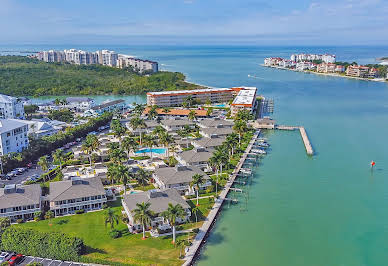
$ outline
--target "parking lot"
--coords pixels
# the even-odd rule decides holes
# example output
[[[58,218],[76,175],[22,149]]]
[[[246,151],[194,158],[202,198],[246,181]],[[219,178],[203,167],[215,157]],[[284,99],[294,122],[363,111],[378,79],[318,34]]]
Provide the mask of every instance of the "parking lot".
[[[40,263],[44,266],[75,266],[92,265],[90,264],[86,264],[71,262],[66,262],[58,260],[45,259],[36,257],[28,256],[26,256],[22,261],[17,264],[18,265],[27,265],[34,262]]]
[[[19,184],[23,181],[35,174],[36,174],[40,176],[43,172],[39,166],[34,165],[32,168],[27,170],[23,173],[19,175],[14,176],[12,179],[13,180],[0,180],[0,184],[8,185],[9,184]]]

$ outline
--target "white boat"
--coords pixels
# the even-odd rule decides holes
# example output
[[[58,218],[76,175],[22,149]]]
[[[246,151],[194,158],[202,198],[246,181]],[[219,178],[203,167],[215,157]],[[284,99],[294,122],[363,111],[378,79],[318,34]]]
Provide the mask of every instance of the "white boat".
[[[266,151],[259,149],[252,149],[252,152],[258,154],[266,154]]]

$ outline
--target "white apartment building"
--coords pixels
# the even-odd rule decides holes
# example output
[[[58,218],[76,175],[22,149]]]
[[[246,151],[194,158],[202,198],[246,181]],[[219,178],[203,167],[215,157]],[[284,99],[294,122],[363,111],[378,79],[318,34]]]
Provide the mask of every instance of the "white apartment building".
[[[231,105],[231,116],[233,117],[241,110],[247,110],[251,112],[252,113],[256,110],[257,106],[257,102],[256,98],[257,92],[257,88],[255,87],[244,87],[244,89],[240,90],[238,94],[234,99]]]
[[[6,95],[4,95],[0,94],[0,119],[6,119],[11,118],[20,119],[24,119],[25,115],[23,103],[23,101],[18,98]]]
[[[303,53],[299,54],[292,54],[290,58],[292,62],[310,61],[317,60],[321,60],[326,63],[335,63],[336,61],[336,55],[332,55],[326,54],[322,55],[316,54],[306,54]]]
[[[4,155],[13,152],[20,152],[27,148],[29,144],[28,139],[28,125],[21,120],[9,119],[0,119],[0,155]]]
[[[41,194],[42,196],[41,188],[39,184],[26,185],[27,186],[11,184],[13,185],[6,185],[4,188],[0,188],[0,217],[6,217],[10,218],[11,222],[16,222],[17,219],[30,220],[34,218],[34,213],[40,211],[41,211]]]
[[[148,60],[144,60],[127,56],[125,55],[119,55],[119,58],[117,62],[117,66],[120,68],[128,67],[132,67],[134,71],[142,73],[148,71],[154,73],[158,72],[158,63],[153,61]]]
[[[65,99],[67,102],[66,107],[77,111],[84,111],[89,109],[96,105],[94,99],[86,97],[69,97]]]
[[[113,51],[107,50],[99,50],[101,51],[96,51],[96,52],[98,55],[99,64],[103,65],[112,66],[117,66],[118,54]]]

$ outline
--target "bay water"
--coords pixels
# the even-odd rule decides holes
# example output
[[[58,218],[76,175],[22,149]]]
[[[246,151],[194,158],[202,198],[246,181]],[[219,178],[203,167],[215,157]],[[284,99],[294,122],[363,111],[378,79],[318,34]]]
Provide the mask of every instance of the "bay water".
[[[307,156],[299,132],[264,132],[271,146],[268,154],[255,167],[253,182],[249,189],[249,201],[223,209],[198,261],[198,265],[227,265],[300,266],[309,265],[370,266],[388,265],[388,83],[363,81],[278,70],[261,67],[264,57],[275,56],[285,57],[297,52],[337,54],[337,61],[357,61],[363,64],[376,62],[375,58],[388,55],[388,47],[242,47],[188,46],[184,47],[168,46],[119,46],[115,47],[64,45],[55,47],[38,46],[0,47],[0,50],[30,50],[75,48],[93,50],[106,48],[158,61],[162,69],[183,72],[191,82],[217,87],[246,86],[255,86],[259,88],[259,93],[275,100],[275,110],[273,117],[280,124],[305,126],[316,154],[312,157]],[[126,97],[127,102],[145,102],[145,95]],[[120,96],[99,96],[99,101]],[[369,164],[373,160],[377,162],[372,172]]]

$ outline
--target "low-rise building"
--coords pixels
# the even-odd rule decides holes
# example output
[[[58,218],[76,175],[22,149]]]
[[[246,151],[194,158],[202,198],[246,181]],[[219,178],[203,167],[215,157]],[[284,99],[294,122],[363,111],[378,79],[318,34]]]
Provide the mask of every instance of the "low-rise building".
[[[214,135],[221,136],[226,136],[232,133],[233,133],[233,128],[229,127],[224,127],[224,126],[220,124],[215,127],[205,128],[201,128],[199,133],[205,137],[209,138]]]
[[[128,123],[127,121],[126,126],[130,132],[134,135],[140,135],[140,133],[151,133],[157,126],[161,126],[160,125],[156,120],[144,120],[145,126],[144,128],[139,128],[133,129],[129,121]]]
[[[232,120],[226,120],[218,118],[211,118],[207,119],[203,119],[199,121],[197,123],[199,127],[204,128],[210,128],[214,127],[221,126],[224,128],[228,128],[226,127],[232,128],[234,125],[234,121]]]
[[[26,185],[7,185],[3,188],[0,188],[0,217],[8,217],[13,222],[19,219],[26,220],[30,220],[34,218],[34,213],[42,210],[41,199],[42,193],[40,184]]]
[[[276,124],[276,121],[272,119],[265,117],[267,118],[262,118],[258,119],[253,122],[253,126],[256,128],[265,129],[274,129]]]
[[[126,107],[125,101],[120,99],[121,100],[115,100],[111,101],[98,105],[94,106],[90,109],[86,110],[85,113],[89,113],[92,115],[100,115],[104,113],[105,112],[120,111],[124,111]]]
[[[77,111],[83,111],[87,110],[91,108],[95,105],[95,103],[94,99],[87,97],[69,97],[67,98],[66,99],[67,102],[66,107],[68,108]]]
[[[209,116],[207,110],[201,109],[180,109],[182,108],[170,109],[165,110],[162,108],[157,108],[156,111],[158,115],[158,116],[167,117],[180,117],[184,118],[185,117],[187,118],[191,111],[194,111],[196,117],[201,118],[207,117]],[[148,106],[144,111],[143,114],[146,115],[147,115],[150,109]]]
[[[127,214],[129,222],[131,232],[135,231],[140,232],[142,229],[142,225],[135,221],[134,216],[134,210],[138,208],[136,204],[146,203],[150,203],[150,209],[155,215],[152,217],[150,225],[153,228],[158,228],[164,230],[171,228],[167,222],[161,214],[168,209],[168,205],[171,204],[175,205],[180,204],[184,209],[186,214],[183,219],[179,218],[175,221],[179,224],[187,221],[191,215],[190,207],[186,201],[184,200],[176,189],[164,189],[162,190],[152,190],[144,192],[129,194],[123,196],[122,200],[122,204],[126,214]]]
[[[189,167],[180,165],[173,167],[164,167],[156,168],[153,174],[153,179],[155,183],[154,183],[158,188],[163,189],[171,188],[175,189],[182,195],[190,195],[194,194],[195,190],[190,184],[193,180],[192,177],[196,174],[202,175],[206,181],[204,184],[200,185],[200,189],[205,189],[211,185],[210,177],[203,172],[200,168],[193,166]]]
[[[79,210],[89,211],[102,209],[104,204],[107,202],[106,193],[100,178],[72,178],[71,180],[59,181],[50,183],[49,192],[49,205],[51,210],[57,215],[61,215],[72,214]]]
[[[191,150],[181,152],[176,154],[176,158],[179,163],[186,166],[196,166],[203,170],[209,168],[208,163],[209,159],[212,157],[213,153],[210,151],[202,147],[198,147]]]
[[[191,128],[194,128],[195,124],[194,122],[187,119],[183,119],[176,117],[178,118],[170,119],[166,119],[161,121],[161,125],[168,131],[177,131],[182,129],[187,126]]]
[[[209,137],[207,137],[201,138],[197,140],[193,140],[191,143],[194,147],[198,148],[202,147],[210,151],[212,151],[216,148],[220,146],[225,142],[226,138],[225,136],[221,136],[214,134]]]
[[[21,152],[28,147],[29,143],[28,136],[28,126],[23,120],[11,119],[0,119],[0,156],[5,155],[12,152]]]
[[[376,77],[376,69],[367,67],[368,66],[351,65],[347,67],[346,71],[346,75],[355,77],[366,78],[372,78]]]

